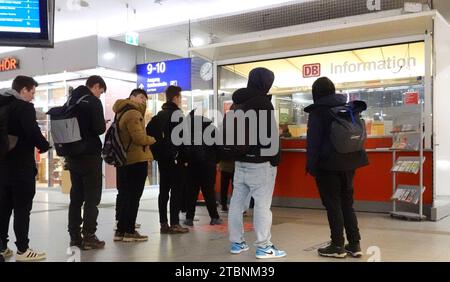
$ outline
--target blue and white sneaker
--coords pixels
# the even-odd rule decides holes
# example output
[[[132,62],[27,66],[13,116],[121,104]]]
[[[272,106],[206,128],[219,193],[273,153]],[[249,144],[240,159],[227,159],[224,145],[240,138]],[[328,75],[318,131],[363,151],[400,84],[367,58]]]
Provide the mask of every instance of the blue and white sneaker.
[[[257,248],[256,253],[256,258],[261,259],[280,258],[284,257],[286,256],[286,252],[278,249],[273,245],[265,248],[259,247]]]
[[[231,243],[230,252],[230,253],[235,254],[240,254],[242,252],[247,251],[249,250],[249,246],[245,243],[247,242],[237,243],[233,243],[235,242]]]

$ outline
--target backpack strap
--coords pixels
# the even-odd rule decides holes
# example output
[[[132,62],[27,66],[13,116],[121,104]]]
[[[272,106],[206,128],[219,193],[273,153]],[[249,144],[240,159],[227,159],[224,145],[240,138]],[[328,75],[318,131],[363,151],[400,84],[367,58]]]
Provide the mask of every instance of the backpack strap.
[[[117,128],[119,132],[119,139],[120,137],[120,121],[126,112],[130,111],[131,110],[135,110],[135,108],[129,105],[126,105],[122,110],[120,113],[120,114],[119,118],[117,113],[116,113],[114,118],[114,122],[116,123]],[[131,147],[132,141],[130,136],[130,140],[128,145],[125,151],[128,152],[130,147]]]
[[[64,106],[66,107],[66,111],[70,111],[71,110],[77,106],[85,99],[89,96],[88,94],[86,95],[84,95],[77,100],[75,104],[70,105],[70,101],[71,101],[73,97],[71,95],[68,100]]]

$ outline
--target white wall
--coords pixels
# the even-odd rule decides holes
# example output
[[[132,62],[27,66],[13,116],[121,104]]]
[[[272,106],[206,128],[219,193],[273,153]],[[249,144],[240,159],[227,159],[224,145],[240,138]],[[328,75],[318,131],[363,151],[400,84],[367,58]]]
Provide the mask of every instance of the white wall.
[[[435,68],[433,98],[433,104],[434,112],[433,121],[434,125],[435,163],[434,169],[435,177],[435,192],[436,196],[450,196],[450,109],[449,111],[450,103],[450,26],[441,15],[437,14],[435,19],[434,36],[434,43],[435,51],[434,58]]]
[[[12,79],[18,75],[25,75],[32,76],[50,74],[60,73],[64,71],[74,71],[95,68],[98,62],[97,47],[97,36],[93,36],[59,43],[52,49],[28,48],[15,51],[8,53],[2,54],[1,57],[13,56],[19,59],[20,69],[15,71],[5,72],[0,73],[0,81],[3,81]]]

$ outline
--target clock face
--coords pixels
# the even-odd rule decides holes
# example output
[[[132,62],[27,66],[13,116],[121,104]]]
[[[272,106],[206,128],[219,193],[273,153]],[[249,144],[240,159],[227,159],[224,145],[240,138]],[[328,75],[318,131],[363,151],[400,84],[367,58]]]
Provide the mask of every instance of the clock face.
[[[213,75],[213,67],[211,63],[208,62],[203,64],[200,70],[200,74],[201,78],[205,81],[208,81],[212,79]]]

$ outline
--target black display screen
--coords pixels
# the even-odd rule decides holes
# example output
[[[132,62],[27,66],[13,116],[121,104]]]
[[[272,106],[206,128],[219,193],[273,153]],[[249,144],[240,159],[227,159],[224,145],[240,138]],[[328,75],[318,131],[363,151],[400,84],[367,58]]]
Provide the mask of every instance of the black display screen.
[[[54,0],[0,0],[0,46],[13,46],[36,47],[53,47],[53,32],[54,10]]]

